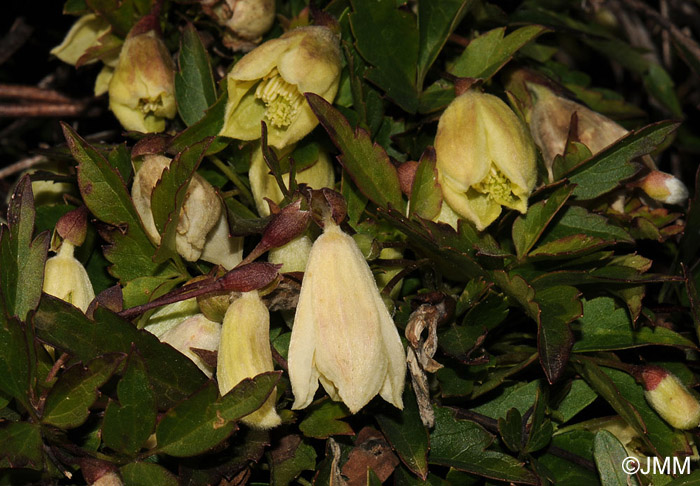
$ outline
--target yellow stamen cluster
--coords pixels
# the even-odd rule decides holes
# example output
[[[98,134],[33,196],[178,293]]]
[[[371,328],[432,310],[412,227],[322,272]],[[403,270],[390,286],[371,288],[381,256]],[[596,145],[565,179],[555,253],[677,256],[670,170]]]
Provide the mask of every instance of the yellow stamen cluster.
[[[501,205],[511,206],[519,199],[512,193],[512,183],[493,163],[488,174],[480,183],[474,185],[473,188],[479,192],[487,195],[496,202]]]
[[[139,110],[146,115],[154,113],[162,107],[163,105],[162,95],[158,95],[155,99],[151,98],[140,98],[138,105]]]
[[[281,77],[276,69],[273,69],[258,85],[255,92],[255,97],[263,101],[266,107],[265,118],[274,126],[278,128],[284,128],[289,126],[294,121],[300,108],[304,104],[304,99],[295,86],[287,82]]]

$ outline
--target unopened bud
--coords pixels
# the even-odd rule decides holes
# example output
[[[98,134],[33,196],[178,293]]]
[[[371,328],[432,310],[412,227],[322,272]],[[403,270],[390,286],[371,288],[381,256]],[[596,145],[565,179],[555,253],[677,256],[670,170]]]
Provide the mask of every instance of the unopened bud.
[[[199,307],[195,298],[191,298],[166,305],[158,309],[149,317],[144,329],[153,334],[160,339],[164,334],[188,318],[193,316],[199,312]]]
[[[314,242],[302,284],[289,348],[288,363],[290,378],[295,399],[292,409],[304,408],[312,402],[319,380],[331,399],[344,402],[352,413],[356,413],[378,394],[398,408],[403,408],[402,395],[406,370],[404,350],[396,327],[378,291],[376,282],[362,254],[352,238],[344,232],[329,218],[326,223],[323,234]]]
[[[173,119],[177,110],[175,98],[174,81],[175,67],[169,52],[159,35],[152,29],[143,31],[144,18],[141,22],[137,23],[127,37],[121,50],[118,63],[109,83],[109,106],[125,129],[143,132],[162,132],[165,128],[165,119]]]
[[[265,42],[244,56],[233,68],[227,76],[228,95],[224,124],[220,135],[243,140],[255,140],[261,138],[261,122],[265,121],[268,126],[268,141],[271,146],[282,148],[301,139],[317,125],[318,121],[302,93],[311,92],[319,95],[328,101],[332,101],[338,89],[340,77],[341,60],[338,39],[330,29],[322,26],[310,26],[294,29],[275,39]]]
[[[201,357],[192,350],[192,348],[201,349],[209,351],[216,351],[219,346],[221,331],[221,325],[208,319],[202,314],[197,314],[186,319],[179,324],[163,334],[159,339],[163,342],[169,344],[193,361],[201,371],[209,377],[213,375],[213,368],[203,361]]]
[[[677,178],[670,174],[656,170],[653,170],[647,175],[635,184],[643,190],[647,195],[656,200],[666,204],[681,204],[685,202],[689,195],[687,187]]]
[[[700,423],[700,402],[680,381],[677,377],[663,368],[656,366],[646,366],[641,373],[641,380],[645,390],[644,393],[647,400],[652,407],[667,423],[676,428],[685,430],[697,427]]]
[[[68,241],[63,241],[57,255],[47,260],[44,273],[43,291],[71,304],[85,312],[95,296],[92,284],[84,267],[74,256],[74,246]]]
[[[445,200],[456,213],[474,223],[478,230],[483,230],[499,216],[503,206],[525,213],[527,209],[527,200],[536,182],[536,161],[535,146],[524,124],[502,100],[492,95],[469,90],[452,101],[440,118],[435,139],[436,165],[439,180]]]
[[[221,340],[218,353],[217,379],[221,395],[225,395],[243,380],[274,369],[269,336],[269,311],[261,299],[257,291],[244,292],[240,297],[232,302],[224,318]],[[276,397],[276,387],[260,409],[244,417],[242,421],[251,427],[263,429],[269,429],[280,424],[281,420],[275,409]]]

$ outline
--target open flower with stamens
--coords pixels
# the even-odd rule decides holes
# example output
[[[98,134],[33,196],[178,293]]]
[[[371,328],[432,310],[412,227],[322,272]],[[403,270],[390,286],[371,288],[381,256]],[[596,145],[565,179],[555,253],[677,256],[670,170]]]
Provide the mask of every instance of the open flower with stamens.
[[[445,201],[459,215],[473,222],[478,230],[483,230],[499,216],[503,206],[525,213],[527,209],[527,201],[536,181],[536,162],[535,145],[524,124],[504,102],[495,96],[470,90],[454,99],[441,116],[435,140],[436,166]]]
[[[317,125],[318,121],[302,94],[309,91],[315,93],[332,102],[338,89],[340,77],[341,61],[338,39],[329,28],[321,26],[308,26],[292,30],[278,38],[266,42],[243,57],[233,68],[227,77],[228,97],[224,123],[220,135],[243,140],[255,140],[261,137],[261,121],[268,123],[268,141],[271,146],[281,148],[297,141],[306,135]]]
[[[402,395],[405,380],[406,358],[397,329],[380,295],[374,278],[357,244],[332,221],[328,220],[325,225],[324,233],[314,242],[305,271],[296,312],[289,349],[288,364],[291,384],[295,399],[292,409],[304,408],[311,403],[320,381],[326,391],[333,400],[344,402],[352,413],[356,413],[378,394],[398,408],[403,408]]]

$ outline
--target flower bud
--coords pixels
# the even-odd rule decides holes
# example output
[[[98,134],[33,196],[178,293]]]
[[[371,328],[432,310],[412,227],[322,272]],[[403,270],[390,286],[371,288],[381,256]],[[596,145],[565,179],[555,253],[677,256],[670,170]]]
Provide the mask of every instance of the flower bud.
[[[93,288],[86,270],[83,266],[74,256],[74,245],[67,241],[63,241],[57,255],[47,260],[45,267],[43,288],[44,292],[67,302],[85,312],[95,296]]]
[[[299,272],[304,272],[312,246],[312,242],[308,235],[303,234],[288,243],[280,247],[271,249],[268,255],[268,262],[282,265],[280,273]]]
[[[160,338],[161,342],[169,344],[186,356],[196,364],[199,369],[209,377],[212,377],[213,373],[212,367],[205,363],[199,355],[193,352],[191,348],[203,349],[209,351],[216,351],[219,347],[221,332],[221,325],[208,319],[202,314],[197,314],[186,319],[165,333]]]
[[[503,206],[525,213],[527,209],[527,200],[536,182],[536,157],[534,144],[525,126],[507,105],[495,96],[470,90],[453,100],[440,118],[435,139],[436,166],[445,201],[459,215],[473,222],[478,230],[483,230],[498,217]]]
[[[168,50],[158,34],[152,29],[144,31],[140,21],[128,35],[120,52],[118,63],[109,83],[109,106],[125,129],[143,132],[162,132],[165,128],[165,120],[174,118],[176,111],[174,80],[175,67]]]
[[[677,377],[663,368],[655,366],[646,366],[641,373],[641,380],[645,390],[644,393],[647,400],[652,407],[667,423],[676,428],[685,430],[697,427],[700,423],[700,403],[680,381]]]
[[[160,339],[164,334],[186,319],[199,313],[198,301],[194,298],[191,298],[163,306],[153,313],[148,319],[144,329],[148,331]]]
[[[685,185],[678,179],[670,174],[656,170],[653,170],[647,175],[635,184],[643,190],[647,195],[656,200],[666,204],[681,204],[687,200],[689,193]]]
[[[265,121],[268,126],[268,141],[271,146],[281,148],[297,141],[307,134],[317,125],[318,121],[302,94],[308,91],[319,95],[330,102],[334,98],[339,86],[341,61],[338,39],[329,28],[321,26],[309,26],[291,30],[280,37],[266,42],[244,56],[227,75],[228,96],[224,124],[220,135],[243,140],[255,140],[261,137],[261,121]]]
[[[344,232],[329,218],[326,222],[324,232],[313,244],[302,284],[289,348],[288,363],[290,379],[295,400],[292,409],[307,407],[313,400],[319,381],[332,399],[344,402],[352,413],[356,413],[378,394],[398,408],[403,408],[402,398],[405,376],[405,354],[397,329],[380,295],[374,278],[361,252],[352,238]]]
[[[98,39],[109,31],[110,27],[109,23],[102,18],[92,13],[84,15],[77,20],[72,26],[61,44],[53,48],[50,52],[64,62],[75,66],[88,49],[98,45]],[[95,62],[95,59],[87,63]]]
[[[178,253],[190,262],[202,258],[209,262],[221,265],[230,270],[241,261],[242,251],[242,239],[229,237],[228,223],[220,200],[213,187],[203,178],[195,173],[190,182],[179,216],[175,241]],[[151,210],[151,195],[164,170],[170,165],[171,159],[160,155],[145,155],[143,165],[136,173],[132,187],[132,198],[149,238],[158,245],[161,238],[154,221]]]
[[[269,330],[270,317],[268,309],[262,301],[257,291],[245,292],[229,306],[224,319],[221,340],[218,353],[217,379],[221,395],[226,394],[243,380],[274,369],[270,345]],[[262,429],[269,429],[280,424],[281,420],[275,409],[276,397],[276,387],[260,409],[243,418],[243,422],[252,427]]]

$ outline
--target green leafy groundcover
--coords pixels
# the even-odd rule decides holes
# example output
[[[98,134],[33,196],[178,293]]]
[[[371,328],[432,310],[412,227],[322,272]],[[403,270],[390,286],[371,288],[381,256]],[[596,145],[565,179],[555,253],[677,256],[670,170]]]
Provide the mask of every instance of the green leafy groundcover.
[[[297,144],[291,157],[262,144],[265,161],[285,197],[277,202],[279,209],[323,211],[297,182],[323,152],[331,156],[335,195],[323,194],[365,254],[406,349],[419,359],[407,368],[402,411],[377,397],[355,414],[320,390],[309,407],[295,411],[286,361],[301,273],[230,277],[234,291],[266,287],[275,369],[244,380],[226,394],[189,358],[144,329],[160,302],[174,302],[187,281],[202,295],[222,292],[213,264],[181,258],[176,240],[187,188],[197,173],[215,188],[232,235],[244,237],[244,263],[262,262],[295,231],[259,211],[247,172],[260,142],[219,137],[229,96],[225,74],[244,55],[203,4],[181,0],[67,0],[66,15],[96,14],[107,30],[84,58],[105,63],[143,16],[154,12],[173,63],[177,113],[160,135],[123,131],[103,96],[95,100],[111,129],[123,135],[105,142],[90,136],[89,124],[61,125],[65,142],[42,152],[50,172],[38,171],[17,180],[0,237],[0,484],[97,484],[107,474],[126,485],[426,485],[529,484],[675,485],[700,484],[696,429],[676,430],[646,400],[638,371],[648,365],[661,365],[691,390],[698,382],[700,203],[696,191],[699,46],[692,38],[697,5],[662,17],[653,6],[630,0],[607,2],[444,0],[388,0],[278,1],[272,27],[258,39],[243,41],[245,51],[300,25],[326,25],[340,37],[341,73],[337,95],[329,101],[310,92],[303,98],[320,124]],[[444,205],[434,145],[439,115],[466,86],[500,97],[527,123],[532,110],[511,80],[523,70],[558,93],[618,122],[630,133],[601,150],[591,151],[571,118],[565,152],[555,159],[548,175],[544,156],[538,152],[537,181],[525,214],[506,209],[484,232],[465,219],[453,227],[436,221]],[[76,252],[98,296],[86,313],[42,291],[45,264],[65,235],[55,231],[59,218],[80,206],[88,208],[84,242]],[[132,198],[131,184],[145,153],[174,157],[150,199],[160,242],[150,238]],[[651,163],[685,183],[692,196],[666,205],[643,193],[639,182]],[[626,456],[691,459],[689,470],[629,475],[620,468]],[[260,431],[240,420],[263,405],[271,394],[282,424]],[[439,314],[415,330],[418,308]],[[94,77],[97,71],[81,67],[74,76]],[[45,179],[62,182],[46,194]],[[318,224],[311,222],[309,235],[319,235]]]

